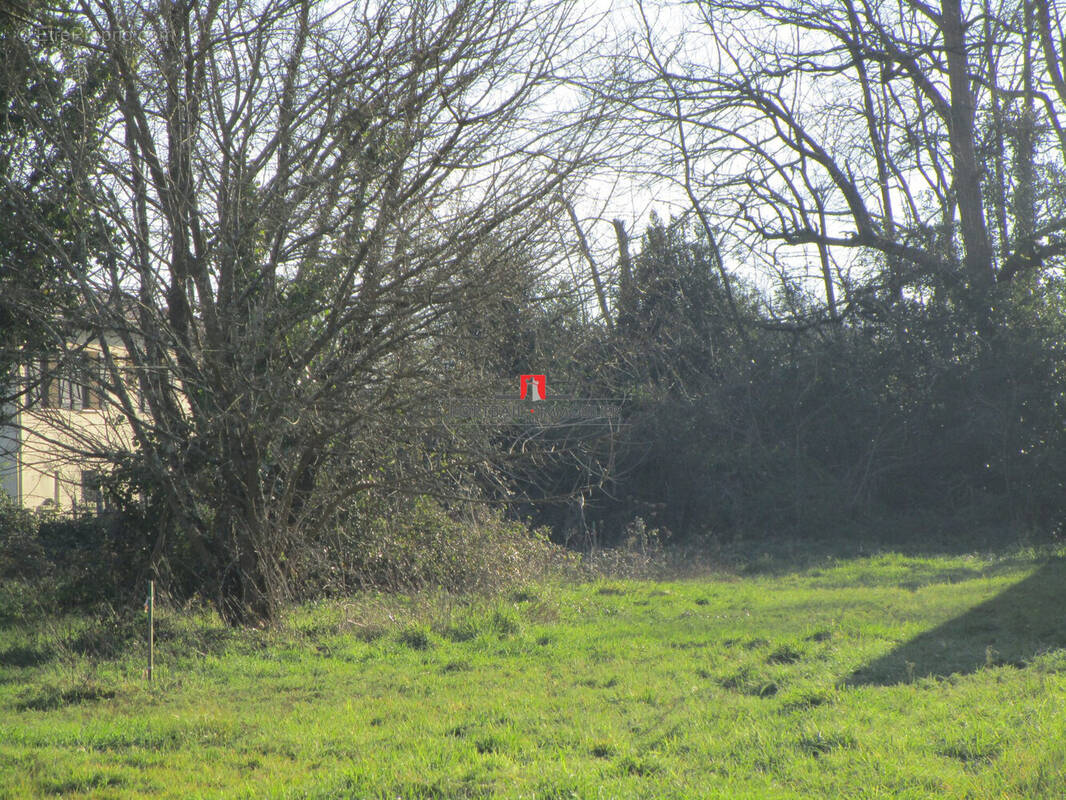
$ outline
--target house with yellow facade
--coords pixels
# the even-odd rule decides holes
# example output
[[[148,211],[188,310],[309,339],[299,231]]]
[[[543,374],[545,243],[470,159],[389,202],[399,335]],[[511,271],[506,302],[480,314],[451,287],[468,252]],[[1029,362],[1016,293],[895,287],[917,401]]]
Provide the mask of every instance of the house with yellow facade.
[[[22,364],[18,370],[16,391],[9,393],[8,405],[0,416],[0,488],[23,508],[67,514],[98,513],[106,509],[106,498],[100,489],[101,479],[109,467],[106,454],[133,448],[128,422],[117,403],[99,343],[86,338],[54,356]],[[118,343],[107,342],[114,358],[125,352]],[[127,390],[136,395],[136,381],[127,381]]]

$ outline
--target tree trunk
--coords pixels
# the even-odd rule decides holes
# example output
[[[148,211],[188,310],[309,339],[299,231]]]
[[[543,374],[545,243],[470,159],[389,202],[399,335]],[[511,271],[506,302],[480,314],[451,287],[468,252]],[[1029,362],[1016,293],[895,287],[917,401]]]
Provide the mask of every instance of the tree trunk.
[[[949,136],[953,165],[955,195],[959,210],[964,251],[964,269],[974,310],[978,314],[979,330],[987,321],[990,300],[989,294],[994,283],[994,257],[983,210],[981,179],[975,151],[975,104],[970,85],[970,72],[966,47],[966,40],[960,0],[942,0],[942,28],[948,65],[950,96]]]

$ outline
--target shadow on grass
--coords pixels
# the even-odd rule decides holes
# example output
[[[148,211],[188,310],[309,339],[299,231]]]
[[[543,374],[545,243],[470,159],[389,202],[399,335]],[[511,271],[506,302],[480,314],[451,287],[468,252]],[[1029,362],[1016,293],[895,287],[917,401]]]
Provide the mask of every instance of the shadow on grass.
[[[986,666],[1008,665],[1022,667],[1042,652],[1066,647],[1066,616],[1061,613],[1066,597],[1066,559],[1059,558],[1048,562],[1029,576],[961,615],[904,643],[884,656],[856,670],[843,681],[844,686],[880,685],[888,686],[927,676],[944,677],[954,674],[970,674]]]
[[[681,574],[718,569],[744,576],[763,575],[774,577],[797,574],[838,565],[843,562],[892,555],[917,558],[978,557],[984,564],[979,571],[987,576],[997,571],[1030,565],[1039,559],[1060,557],[1065,541],[1059,536],[1029,532],[1025,535],[997,526],[961,532],[918,522],[909,523],[905,518],[889,532],[884,524],[844,528],[822,536],[769,536],[731,541],[710,539],[665,548],[674,563],[681,565]]]
[[[51,660],[54,654],[47,648],[43,648],[20,646],[14,646],[0,651],[0,667],[11,668],[27,668],[39,666]]]

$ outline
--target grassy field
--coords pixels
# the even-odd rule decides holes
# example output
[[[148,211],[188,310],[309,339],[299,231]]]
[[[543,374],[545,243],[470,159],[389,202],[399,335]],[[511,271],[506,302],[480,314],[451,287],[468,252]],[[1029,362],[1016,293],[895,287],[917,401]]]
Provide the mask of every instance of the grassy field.
[[[530,586],[493,601],[369,596],[297,610],[276,630],[231,632],[204,615],[165,613],[159,623],[156,681],[148,688],[143,677],[143,620],[61,619],[0,629],[0,796],[349,797],[412,798],[667,798],[1063,798],[1066,787],[1066,559],[1033,556],[922,558],[887,555],[774,573],[718,575],[676,582],[604,581],[574,586]]]

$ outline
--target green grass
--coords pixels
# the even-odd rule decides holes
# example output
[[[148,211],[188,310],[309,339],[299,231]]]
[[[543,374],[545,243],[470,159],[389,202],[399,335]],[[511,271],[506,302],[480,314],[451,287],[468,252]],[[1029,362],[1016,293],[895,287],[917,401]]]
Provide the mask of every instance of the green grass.
[[[164,614],[160,620],[156,681],[149,688],[143,678],[142,620],[68,618],[0,628],[0,797],[77,796],[469,798],[491,796],[533,798],[695,797],[748,798],[1063,798],[1066,788],[1066,559],[918,558],[890,555],[760,575],[718,575],[677,582],[609,581],[579,585],[525,587],[501,599],[464,602],[447,597],[402,599],[370,596],[297,609],[274,631],[226,631],[209,614]]]

